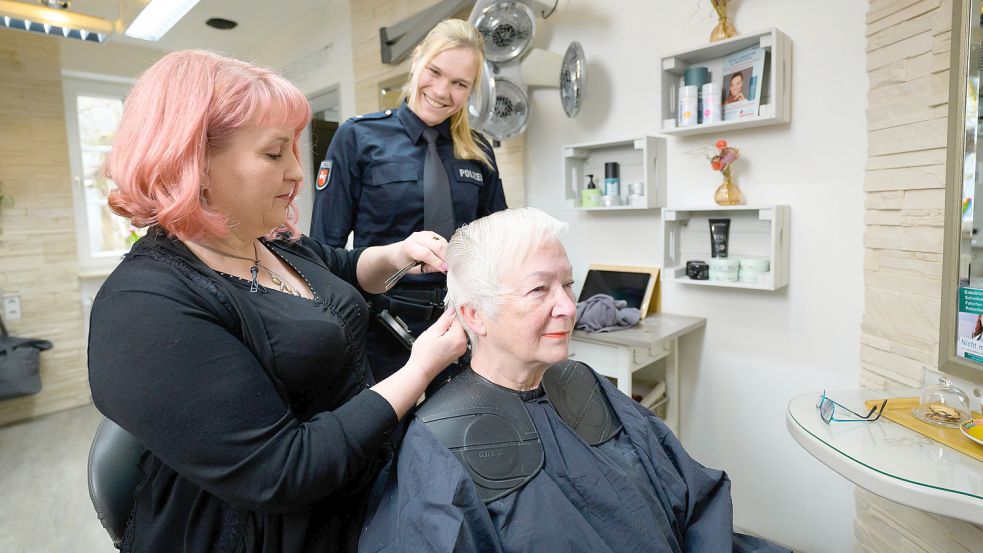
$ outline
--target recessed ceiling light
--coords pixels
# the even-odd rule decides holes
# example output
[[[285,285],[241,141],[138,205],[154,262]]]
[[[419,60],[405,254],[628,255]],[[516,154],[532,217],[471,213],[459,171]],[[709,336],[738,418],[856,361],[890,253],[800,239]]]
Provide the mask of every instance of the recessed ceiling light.
[[[205,23],[207,25],[216,29],[225,30],[229,30],[235,28],[238,24],[237,22],[230,20],[222,18],[209,18]]]
[[[43,6],[51,8],[60,9],[66,9],[70,7],[71,0],[39,0],[39,3]]]
[[[151,41],[157,41],[163,36],[183,17],[197,4],[199,0],[152,0],[140,13],[127,29],[124,34],[131,37]]]

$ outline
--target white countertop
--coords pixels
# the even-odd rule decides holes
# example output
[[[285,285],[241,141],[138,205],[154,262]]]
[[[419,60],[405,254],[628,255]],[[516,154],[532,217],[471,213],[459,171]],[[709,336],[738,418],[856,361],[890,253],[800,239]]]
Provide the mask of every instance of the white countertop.
[[[983,463],[883,417],[875,422],[834,422],[828,425],[821,420],[816,407],[821,392],[796,396],[789,402],[786,419],[788,431],[804,449],[838,473],[863,488],[887,499],[922,510],[983,525]],[[827,392],[828,397],[858,412],[865,412],[864,400],[897,397],[917,397],[918,389]]]

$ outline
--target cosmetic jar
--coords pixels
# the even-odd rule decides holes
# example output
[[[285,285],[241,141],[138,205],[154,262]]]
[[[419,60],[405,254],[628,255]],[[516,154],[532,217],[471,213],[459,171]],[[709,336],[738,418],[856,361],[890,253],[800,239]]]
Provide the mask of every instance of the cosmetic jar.
[[[766,258],[744,257],[739,259],[740,271],[751,271],[759,273],[770,272],[770,260]]]
[[[709,272],[710,281],[738,282],[738,271],[732,271],[716,270],[711,268]]]
[[[614,195],[605,195],[601,197],[601,205],[604,207],[610,207],[617,206],[621,205],[621,200],[620,196]]]
[[[739,259],[735,258],[711,258],[709,265],[711,272],[716,271],[737,273],[739,270]]]
[[[699,260],[693,260],[691,261],[687,261],[686,266],[686,273],[689,278],[695,280],[708,280],[709,276],[709,267],[706,262]]]
[[[767,273],[759,272],[761,271],[746,270],[742,268],[739,272],[738,279],[739,282],[750,284],[760,284],[763,278]]]

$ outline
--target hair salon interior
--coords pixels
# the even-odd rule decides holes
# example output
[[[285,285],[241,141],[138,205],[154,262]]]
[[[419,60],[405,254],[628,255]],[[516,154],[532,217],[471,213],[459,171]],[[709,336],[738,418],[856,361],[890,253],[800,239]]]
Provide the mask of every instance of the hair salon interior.
[[[471,20],[485,34],[488,73],[471,108],[472,124],[492,140],[509,207],[534,206],[569,224],[564,239],[579,295],[631,288],[625,297],[648,315],[634,328],[601,333],[575,332],[569,350],[664,418],[696,461],[726,471],[732,482],[734,528],[804,552],[979,552],[983,543],[983,354],[975,259],[976,132],[981,33],[979,0],[656,0],[479,2],[463,0],[155,0],[0,0],[0,312],[10,335],[51,341],[40,354],[41,391],[0,401],[0,551],[111,552],[112,545],[89,501],[86,470],[89,446],[101,416],[92,405],[87,369],[88,314],[97,289],[141,230],[110,214],[97,170],[110,145],[126,92],[144,70],[170,51],[199,47],[270,67],[290,79],[311,101],[315,120],[303,138],[305,185],[298,200],[301,229],[309,231],[318,168],[335,129],[349,117],[398,107],[412,47],[446,16]],[[129,32],[140,12],[157,3],[191,5],[165,34]]]

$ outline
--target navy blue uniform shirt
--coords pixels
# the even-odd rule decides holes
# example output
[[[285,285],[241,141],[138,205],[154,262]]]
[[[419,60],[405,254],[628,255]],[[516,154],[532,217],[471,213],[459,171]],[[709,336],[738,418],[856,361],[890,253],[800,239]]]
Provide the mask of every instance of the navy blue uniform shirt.
[[[421,134],[427,125],[404,104],[401,108],[351,118],[339,127],[330,145],[319,178],[328,169],[326,179],[318,181],[313,210],[311,236],[317,240],[336,247],[345,246],[349,232],[354,231],[355,248],[390,244],[404,239],[414,232],[424,230],[423,174],[427,145]],[[488,155],[492,168],[479,161],[454,158],[449,119],[434,127],[438,130],[437,149],[449,177],[456,227],[507,207],[493,151],[479,135],[477,141]]]

